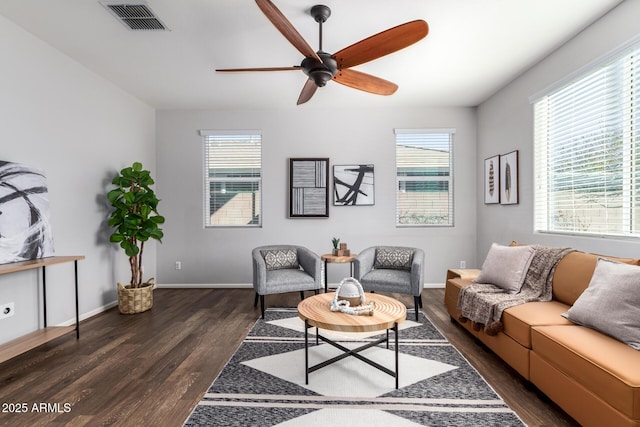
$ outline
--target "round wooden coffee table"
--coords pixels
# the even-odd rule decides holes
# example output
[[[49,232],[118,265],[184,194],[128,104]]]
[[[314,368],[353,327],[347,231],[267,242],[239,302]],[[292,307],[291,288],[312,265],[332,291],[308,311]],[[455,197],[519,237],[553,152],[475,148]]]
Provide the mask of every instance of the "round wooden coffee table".
[[[329,309],[335,293],[331,292],[312,296],[301,301],[298,306],[298,315],[305,323],[305,380],[308,385],[308,374],[347,357],[352,356],[394,377],[398,389],[398,324],[406,319],[406,307],[398,301],[392,298],[377,294],[367,294],[367,303],[375,301],[374,315],[370,316],[366,315],[352,315],[339,312],[333,312]],[[319,334],[318,328],[322,329],[345,332],[366,332],[386,330],[386,336],[376,341],[368,343],[355,349],[349,349],[338,343]],[[343,354],[313,366],[308,367],[308,326],[316,326],[316,345],[319,339],[343,351]],[[395,372],[359,354],[363,350],[373,347],[384,342],[389,348],[389,330],[394,330],[395,346]]]

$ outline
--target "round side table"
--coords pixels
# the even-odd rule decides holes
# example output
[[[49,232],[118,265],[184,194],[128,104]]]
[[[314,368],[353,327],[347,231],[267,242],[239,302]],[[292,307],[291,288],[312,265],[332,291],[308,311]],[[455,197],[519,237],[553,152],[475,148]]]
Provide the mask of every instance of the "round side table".
[[[352,254],[348,256],[337,256],[330,254],[322,254],[321,259],[324,263],[324,277],[325,293],[328,292],[327,273],[327,267],[328,263],[350,263],[350,275],[353,276],[353,262],[358,254]]]

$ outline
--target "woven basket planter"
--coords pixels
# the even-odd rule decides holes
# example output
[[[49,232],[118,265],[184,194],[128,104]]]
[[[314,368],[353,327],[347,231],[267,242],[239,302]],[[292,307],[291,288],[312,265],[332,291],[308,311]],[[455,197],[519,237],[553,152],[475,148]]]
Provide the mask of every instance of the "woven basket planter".
[[[118,304],[120,313],[125,314],[134,314],[146,311],[152,308],[153,302],[153,290],[155,286],[155,281],[152,277],[148,282],[144,283],[142,287],[138,288],[131,288],[130,285],[124,286],[120,283],[117,284],[118,294]]]

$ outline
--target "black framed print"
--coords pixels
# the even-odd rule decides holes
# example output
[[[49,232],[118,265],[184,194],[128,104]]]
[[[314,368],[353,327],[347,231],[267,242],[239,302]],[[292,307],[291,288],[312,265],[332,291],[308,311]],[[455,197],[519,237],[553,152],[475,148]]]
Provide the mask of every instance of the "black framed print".
[[[500,203],[504,205],[515,204],[519,204],[519,199],[518,164],[518,150],[500,156]]]
[[[289,216],[292,218],[320,218],[329,216],[329,158],[290,158],[289,167]]]
[[[355,206],[374,205],[375,199],[374,176],[374,165],[370,164],[361,164],[357,165],[333,165],[333,192],[334,198],[332,203],[336,206]]]
[[[496,204],[500,202],[500,185],[499,187],[500,179],[499,180],[500,174],[499,170],[500,166],[500,156],[498,155],[485,159],[484,164],[484,204]]]

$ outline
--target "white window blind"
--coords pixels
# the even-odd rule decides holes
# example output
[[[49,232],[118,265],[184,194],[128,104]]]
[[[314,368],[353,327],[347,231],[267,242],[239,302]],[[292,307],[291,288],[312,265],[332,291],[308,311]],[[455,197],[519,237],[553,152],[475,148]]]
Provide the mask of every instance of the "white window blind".
[[[636,236],[640,234],[640,124],[640,43],[608,57],[606,61],[592,67],[566,84],[534,100],[535,192],[535,230],[541,232],[603,235],[610,236]]]
[[[396,226],[453,226],[453,187],[452,158],[453,136],[456,130],[448,129],[395,129],[396,145],[396,177],[397,181],[396,192]]]
[[[261,135],[259,131],[201,131],[204,143],[204,223],[206,227],[223,226],[261,226]]]

